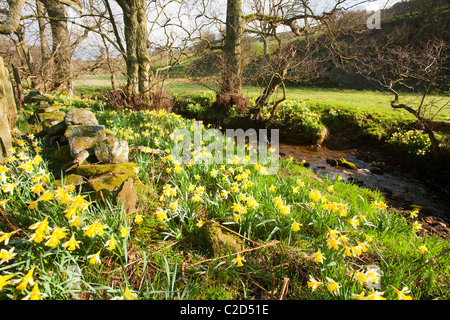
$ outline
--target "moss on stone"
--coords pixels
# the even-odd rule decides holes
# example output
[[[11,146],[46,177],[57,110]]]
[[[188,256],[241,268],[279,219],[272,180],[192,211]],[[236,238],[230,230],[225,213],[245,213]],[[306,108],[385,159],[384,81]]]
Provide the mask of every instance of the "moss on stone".
[[[138,179],[137,175],[133,173],[112,172],[107,174],[106,174],[93,178],[88,181],[89,187],[94,191],[100,191],[105,189],[113,192],[116,188],[120,187],[123,182],[131,177],[135,182],[139,180]]]
[[[357,166],[343,158],[329,158],[325,161],[330,165],[333,166],[337,166],[349,169],[356,170],[357,170]]]
[[[54,111],[56,112],[51,112],[39,113],[38,116],[41,122],[48,119],[53,119],[58,121],[56,122],[59,122],[64,121],[65,113],[66,112],[58,111]]]
[[[224,230],[217,225],[209,221],[204,223],[200,230],[205,244],[211,255],[215,257],[228,255],[230,253],[235,253],[242,250],[243,241],[237,236],[231,233]]]
[[[70,185],[78,186],[84,183],[85,181],[83,176],[78,175],[74,174],[69,174],[71,175],[66,176],[61,179],[55,181],[56,186],[59,187]]]
[[[121,164],[109,164],[87,165],[81,165],[76,168],[75,173],[82,176],[87,177],[98,176],[112,172],[116,171],[120,171],[128,173],[136,174],[136,169],[139,168],[139,165],[135,163],[125,163]]]
[[[68,162],[73,160],[73,158],[70,151],[70,146],[68,145],[64,145],[55,151],[55,155],[54,155],[56,159],[64,162]]]
[[[99,200],[103,198],[107,198],[114,199],[116,192],[124,182],[131,177],[136,185],[139,180],[136,174],[132,173],[125,173],[116,171],[106,174],[90,179],[87,183],[87,190],[93,191],[92,198],[95,200]],[[137,191],[138,189],[137,185],[136,187]]]

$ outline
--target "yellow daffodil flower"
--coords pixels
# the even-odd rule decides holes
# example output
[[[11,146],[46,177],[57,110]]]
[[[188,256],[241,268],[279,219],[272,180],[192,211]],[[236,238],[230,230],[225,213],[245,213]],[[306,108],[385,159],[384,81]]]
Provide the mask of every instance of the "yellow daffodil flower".
[[[15,275],[13,274],[9,274],[11,275],[1,276],[0,277],[0,292],[1,292],[3,287],[9,284],[10,282],[9,280]]]
[[[86,258],[89,259],[89,263],[93,265],[98,264],[102,263],[101,262],[100,256],[101,250],[98,251],[98,252],[92,255],[90,255]]]
[[[105,246],[109,248],[110,250],[114,250],[116,247],[117,241],[115,240],[113,234],[110,239],[105,243]]]
[[[22,278],[20,283],[16,288],[16,289],[21,290],[25,290],[28,284],[28,283],[33,284],[33,280],[32,277],[34,272],[34,268],[30,270],[29,270],[27,274]]]
[[[76,241],[75,238],[75,234],[72,234],[71,238],[61,246],[64,248],[67,248],[67,250],[72,251],[73,251],[77,248],[79,248],[79,245],[80,241]]]
[[[401,290],[396,289],[396,288],[391,285],[391,286],[396,293],[398,297],[399,300],[413,300],[413,298],[407,294],[411,293],[410,292],[408,289],[408,287],[405,287]]]
[[[316,280],[310,275],[309,276],[309,281],[307,281],[307,286],[313,290],[311,291],[315,291],[319,286],[323,284],[323,283]]]

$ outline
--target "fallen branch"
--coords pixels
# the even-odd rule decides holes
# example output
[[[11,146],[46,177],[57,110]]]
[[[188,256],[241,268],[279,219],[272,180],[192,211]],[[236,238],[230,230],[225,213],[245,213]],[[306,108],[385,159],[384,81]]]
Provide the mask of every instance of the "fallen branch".
[[[0,212],[3,216],[7,222],[12,228],[13,230],[19,234],[19,232],[12,224],[8,219],[3,211],[0,209]]]
[[[213,220],[210,221],[222,228],[248,241],[255,245],[259,245],[259,243],[252,240],[226,227]]]
[[[433,263],[440,257],[450,252],[450,248],[448,248],[436,256],[426,262],[417,268],[413,271],[412,270],[411,274],[407,275],[402,278],[402,281],[406,278],[412,275],[418,271],[425,266],[433,262]]]

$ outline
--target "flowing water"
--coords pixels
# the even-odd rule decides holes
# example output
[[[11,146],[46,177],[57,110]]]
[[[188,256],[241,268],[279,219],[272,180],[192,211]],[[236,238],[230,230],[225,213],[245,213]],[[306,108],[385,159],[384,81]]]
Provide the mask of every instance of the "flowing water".
[[[410,205],[416,205],[425,208],[434,215],[445,220],[450,221],[450,198],[449,196],[426,185],[421,181],[417,180],[398,170],[393,169],[387,172],[374,168],[373,163],[365,162],[357,157],[355,150],[331,150],[324,147],[318,147],[302,146],[285,143],[280,143],[280,155],[287,157],[293,157],[294,161],[301,162],[304,160],[310,164],[310,169],[319,174],[324,176],[328,175],[331,179],[335,179],[339,175],[344,181],[353,182],[363,187],[382,192],[385,197],[391,206],[403,209],[411,209]],[[356,165],[358,169],[354,170],[331,166],[325,161],[329,158],[343,158]]]

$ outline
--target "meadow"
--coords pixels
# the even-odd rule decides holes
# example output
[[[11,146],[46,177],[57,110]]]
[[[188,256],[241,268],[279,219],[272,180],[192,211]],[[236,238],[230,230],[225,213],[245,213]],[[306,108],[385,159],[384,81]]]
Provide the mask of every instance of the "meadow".
[[[219,165],[205,161],[213,156],[205,146],[192,150],[192,160],[187,164],[177,161],[171,151],[182,139],[172,133],[177,129],[185,129],[193,134],[195,122],[165,111],[112,110],[105,103],[84,98],[55,95],[53,104],[62,106],[67,110],[74,107],[91,109],[110,134],[128,141],[130,146],[146,146],[132,157],[139,166],[138,176],[146,186],[146,192],[140,195],[140,205],[137,212],[126,214],[122,205],[89,199],[89,193],[69,185],[56,185],[54,158],[42,139],[30,133],[33,128],[25,122],[34,110],[34,105],[26,105],[21,113],[13,154],[0,167],[0,299],[261,299],[314,300],[449,299],[450,256],[442,253],[449,249],[448,240],[426,230],[419,210],[401,213],[391,209],[381,194],[340,180],[317,176],[309,169],[291,159],[281,159],[277,174],[267,175],[263,165],[249,162],[247,155]],[[212,224],[240,239],[241,248],[220,256],[212,256],[202,236],[203,226]],[[161,154],[149,153],[150,149],[162,150]]]

